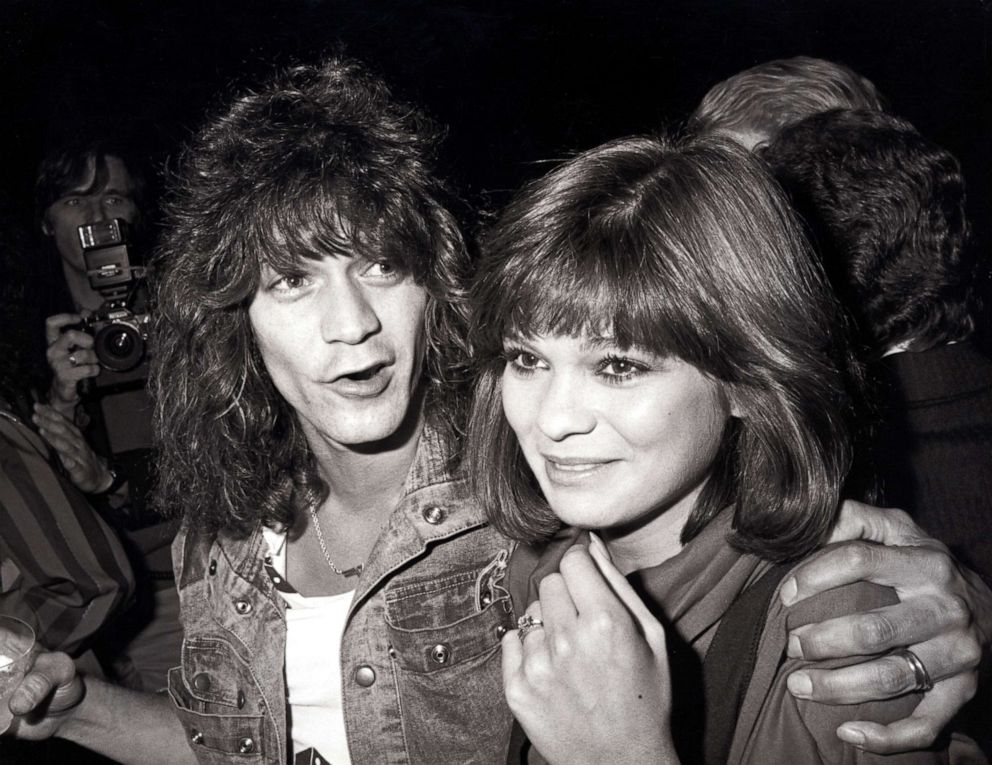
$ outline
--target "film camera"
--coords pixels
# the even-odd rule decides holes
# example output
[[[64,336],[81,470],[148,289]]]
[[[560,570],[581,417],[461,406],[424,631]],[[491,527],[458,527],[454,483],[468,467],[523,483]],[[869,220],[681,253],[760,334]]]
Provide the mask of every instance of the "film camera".
[[[129,240],[127,222],[121,219],[83,225],[77,228],[90,284],[105,300],[95,313],[83,321],[78,328],[92,335],[94,339],[94,350],[103,369],[92,384],[98,389],[146,379],[150,316],[146,309],[145,268],[131,265],[129,254]]]

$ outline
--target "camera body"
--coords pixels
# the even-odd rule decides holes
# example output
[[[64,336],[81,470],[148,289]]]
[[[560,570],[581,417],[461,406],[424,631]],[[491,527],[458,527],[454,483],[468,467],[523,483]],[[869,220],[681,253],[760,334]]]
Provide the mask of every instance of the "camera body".
[[[127,222],[121,219],[79,225],[78,232],[90,284],[105,300],[98,310],[83,321],[79,328],[93,336],[95,352],[102,368],[101,373],[92,382],[97,389],[123,385],[134,381],[144,381],[147,377],[148,346],[151,318],[146,308],[145,268],[131,265]]]

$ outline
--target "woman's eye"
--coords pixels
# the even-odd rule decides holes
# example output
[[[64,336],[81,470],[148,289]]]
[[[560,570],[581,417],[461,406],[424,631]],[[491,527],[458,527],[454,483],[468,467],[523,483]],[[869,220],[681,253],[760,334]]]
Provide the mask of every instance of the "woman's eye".
[[[537,367],[539,363],[539,359],[533,354],[526,352],[519,352],[515,358],[515,362],[520,366],[528,369]]]
[[[629,361],[624,359],[620,359],[609,362],[604,369],[611,374],[618,375],[624,375],[628,374],[635,369],[634,365]]]
[[[530,373],[543,367],[543,363],[539,357],[530,352],[517,349],[508,349],[505,353],[506,360],[514,369],[518,373]]]
[[[625,357],[609,357],[600,365],[599,372],[606,378],[612,381],[616,381],[629,379],[647,371],[648,367],[641,363]]]

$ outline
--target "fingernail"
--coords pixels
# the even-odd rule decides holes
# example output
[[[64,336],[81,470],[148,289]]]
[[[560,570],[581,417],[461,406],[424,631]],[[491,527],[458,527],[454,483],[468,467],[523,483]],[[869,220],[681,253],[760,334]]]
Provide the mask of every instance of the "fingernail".
[[[812,683],[808,674],[801,672],[794,672],[787,679],[787,687],[793,696],[806,699],[811,697],[812,693]]]
[[[590,533],[590,548],[594,548],[605,556],[606,556],[607,552],[604,544],[602,540],[594,533]]]
[[[840,739],[859,748],[863,747],[867,740],[865,735],[861,729],[845,724],[838,727],[837,734]]]
[[[14,716],[21,716],[31,711],[30,701],[25,701],[23,695],[15,692],[11,697],[7,707]]]
[[[787,654],[790,658],[796,658],[800,659],[804,658],[802,646],[800,639],[797,635],[791,634],[788,639]]]
[[[786,606],[790,606],[795,602],[798,592],[798,585],[795,577],[790,577],[785,580],[780,589],[780,601]]]

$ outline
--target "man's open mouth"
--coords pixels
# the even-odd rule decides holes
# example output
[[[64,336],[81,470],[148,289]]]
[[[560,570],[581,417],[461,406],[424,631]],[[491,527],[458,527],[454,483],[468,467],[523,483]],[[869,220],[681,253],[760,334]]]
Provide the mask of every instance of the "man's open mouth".
[[[337,378],[336,381],[342,380],[363,381],[369,380],[376,376],[380,371],[386,367],[386,363],[379,363],[370,366],[364,369],[342,375]]]

